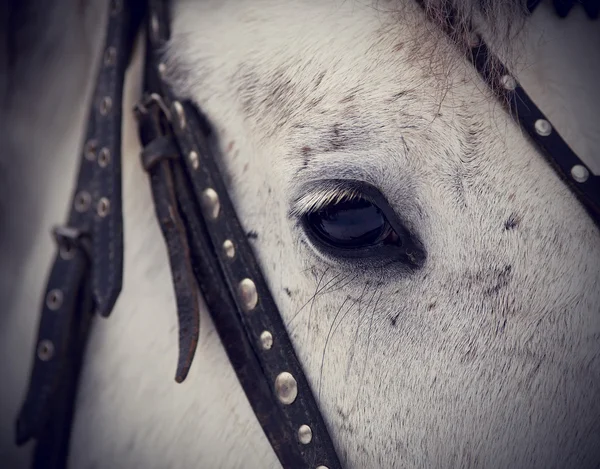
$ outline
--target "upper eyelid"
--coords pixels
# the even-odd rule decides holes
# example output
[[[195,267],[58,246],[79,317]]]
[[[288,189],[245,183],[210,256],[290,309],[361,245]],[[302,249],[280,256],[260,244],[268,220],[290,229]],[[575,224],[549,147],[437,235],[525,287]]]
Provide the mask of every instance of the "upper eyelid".
[[[337,187],[333,187],[328,189],[312,191],[304,194],[294,201],[293,207],[290,213],[294,216],[300,217],[309,213],[319,210],[328,205],[350,200],[357,198],[362,198],[362,194],[355,189]]]
[[[288,214],[290,218],[300,218],[307,214],[318,210],[328,205],[350,200],[357,198],[368,200],[376,204],[376,200],[368,192],[377,191],[370,184],[354,180],[331,180],[327,181],[323,181],[319,184],[315,183],[305,189],[300,196],[296,197],[291,204],[292,206]],[[369,187],[371,190],[365,192],[365,187]]]

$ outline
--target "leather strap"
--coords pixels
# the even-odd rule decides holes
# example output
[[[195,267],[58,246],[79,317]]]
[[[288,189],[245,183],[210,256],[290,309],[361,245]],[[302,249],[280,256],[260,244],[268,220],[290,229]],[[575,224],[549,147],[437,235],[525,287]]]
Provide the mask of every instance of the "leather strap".
[[[527,133],[540,150],[550,165],[576,196],[596,224],[600,229],[600,176],[594,174],[587,166],[575,153],[561,136],[551,123],[501,61],[490,52],[484,41],[480,38],[479,43],[472,48],[468,56],[481,76],[496,94],[499,100]]]
[[[327,429],[277,308],[272,298],[255,257],[239,222],[216,163],[218,147],[209,124],[190,102],[179,102],[161,78],[162,65],[158,52],[169,37],[169,19],[166,1],[150,0],[145,84],[146,96],[138,108],[141,140],[144,146],[143,156],[162,147],[162,155],[143,158],[148,168],[158,217],[165,238],[174,276],[178,273],[189,283],[189,268],[186,262],[191,259],[194,274],[232,365],[263,430],[283,466],[296,468],[324,466],[330,469],[341,467]],[[189,250],[191,257],[175,255],[183,247]],[[181,338],[187,334],[180,329],[180,357],[185,356]],[[178,148],[179,159],[171,158],[173,142]],[[177,290],[177,278],[175,291],[178,302],[183,293]],[[182,225],[187,237],[186,245]]]
[[[600,228],[600,176],[595,175],[568,145],[544,114],[535,104],[503,63],[493,54],[480,36],[473,34],[476,38],[467,50],[466,55],[486,83],[505,108],[528,134],[560,178],[564,181],[584,207],[596,225]],[[455,40],[457,12],[448,6],[443,27],[451,40]],[[527,5],[531,13],[540,3],[535,0],[530,0]],[[426,0],[415,0],[419,5],[426,10]],[[463,44],[458,44],[458,48],[464,48]]]
[[[27,394],[16,423],[16,442],[20,445],[33,438],[37,440],[33,463],[34,468],[54,469],[66,467],[69,437],[75,401],[77,383],[91,322],[93,311],[105,317],[109,315],[120,292],[122,283],[123,251],[121,184],[121,133],[123,85],[134,37],[139,27],[143,10],[133,2],[114,0],[107,4],[109,11],[108,28],[89,117],[77,181],[66,225],[55,230],[58,251],[48,279],[39,323],[35,354]]]
[[[140,142],[144,145],[141,155],[142,165],[149,175],[156,214],[166,245],[171,269],[179,323],[179,355],[175,379],[179,384],[187,377],[197,346],[199,333],[199,295],[192,265],[192,258],[185,224],[179,212],[176,190],[172,167],[170,161],[177,161],[180,157],[178,148],[170,136],[163,133],[163,128],[168,124],[163,121],[160,106],[149,99],[145,106],[137,106],[136,113],[138,118]]]

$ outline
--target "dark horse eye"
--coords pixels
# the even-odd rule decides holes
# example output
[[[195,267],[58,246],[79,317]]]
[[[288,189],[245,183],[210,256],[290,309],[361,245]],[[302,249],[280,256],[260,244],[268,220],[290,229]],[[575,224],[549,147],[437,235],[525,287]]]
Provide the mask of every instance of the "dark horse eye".
[[[357,198],[331,204],[306,215],[306,226],[318,240],[332,247],[344,249],[360,249],[374,246],[390,240],[394,233],[381,209],[371,202],[363,198]]]

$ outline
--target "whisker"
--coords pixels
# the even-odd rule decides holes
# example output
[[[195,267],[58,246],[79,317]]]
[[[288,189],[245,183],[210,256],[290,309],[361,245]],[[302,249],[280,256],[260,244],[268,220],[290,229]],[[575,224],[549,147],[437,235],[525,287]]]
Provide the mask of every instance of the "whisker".
[[[349,275],[345,276],[325,291],[323,291],[323,295],[325,293],[331,293],[339,290],[345,287],[358,277],[358,274],[355,274],[354,276],[350,278],[350,280],[339,287],[334,289],[337,285],[343,282],[344,282],[344,280],[348,279]]]
[[[346,297],[335,315],[328,332],[322,354],[321,366],[320,366],[319,389],[318,394],[320,399],[321,392],[321,388],[323,372],[325,354],[326,350],[335,322],[337,319],[347,301],[351,298],[350,297]],[[352,304],[349,309],[350,311]]]
[[[320,285],[329,269],[329,266],[323,273],[318,283],[314,294],[310,302],[311,305],[309,311],[309,315],[307,325],[306,342],[308,343],[309,336],[310,332],[310,326],[312,313],[314,305],[315,302],[320,290]]]
[[[348,360],[348,363],[346,369],[346,375],[349,375],[352,364],[354,360],[355,353],[355,349],[358,343],[358,336],[362,323],[364,317],[361,313],[363,309],[361,304],[359,307],[359,319],[357,327],[356,327],[354,339],[351,346],[351,352],[350,350],[351,355]],[[374,288],[373,293],[364,310],[368,310],[368,309],[372,302],[377,292],[377,288]]]
[[[317,285],[317,290],[313,296],[305,303],[304,303],[289,321],[285,326],[289,328],[289,327],[303,310],[309,304],[313,301],[315,296],[324,293],[324,289],[334,280],[342,274],[340,273],[335,276],[322,287],[320,289]],[[345,277],[340,280],[341,283],[347,277]],[[290,333],[295,329],[289,329],[289,334]]]
[[[321,374],[319,382],[319,396],[320,396],[322,381],[322,372],[324,360],[326,349],[330,340],[333,336],[345,318],[352,309],[352,306],[358,305],[359,309],[368,285],[366,283],[360,296],[348,309],[344,314],[336,326],[335,321],[341,310],[341,307],[336,315],[332,323],[329,331],[326,340],[323,351],[321,369]],[[343,306],[347,300],[352,299],[348,296],[344,301],[342,305]]]
[[[351,408],[354,410],[356,405],[357,405],[359,396],[363,388],[364,383],[364,379],[369,353],[370,344],[371,340],[371,334],[374,316],[377,309],[378,304],[382,296],[383,292],[381,292],[372,310],[370,321],[368,334],[367,341],[367,349],[365,355],[363,367],[360,380],[359,385],[356,396],[355,401]]]

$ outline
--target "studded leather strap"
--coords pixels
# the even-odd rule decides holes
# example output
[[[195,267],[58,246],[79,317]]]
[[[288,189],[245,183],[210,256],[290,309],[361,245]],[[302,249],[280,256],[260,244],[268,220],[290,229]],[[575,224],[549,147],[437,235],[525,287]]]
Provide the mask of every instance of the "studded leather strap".
[[[40,319],[33,366],[26,398],[17,420],[16,433],[17,444],[23,444],[32,438],[37,440],[32,467],[50,469],[65,467],[77,382],[93,311],[105,316],[111,312],[122,286],[123,246],[121,199],[121,108],[124,77],[135,33],[141,20],[142,11],[138,5],[137,16],[132,13],[135,3],[115,0],[107,4],[109,15],[107,35],[89,118],[76,187],[66,225],[55,230],[57,252],[47,284]]]
[[[560,178],[564,181],[584,207],[596,225],[600,228],[600,176],[594,174],[569,146],[542,112],[531,99],[515,78],[498,58],[493,54],[480,36],[473,32],[467,53],[467,57],[501,103],[527,133]],[[455,25],[456,11],[449,9],[446,15],[445,29],[452,41]],[[531,13],[538,5],[539,1],[532,0],[526,5]],[[427,0],[415,0],[424,9]],[[591,18],[595,17],[588,11]],[[568,0],[571,5],[575,2]]]
[[[540,150],[548,162],[559,176],[568,186],[585,208],[598,227],[600,227],[600,176],[594,175],[584,162],[580,159],[561,136],[548,119],[536,105],[517,81],[499,59],[492,54],[483,40],[479,39],[478,43],[471,49],[469,57],[480,74],[493,91],[497,94],[500,101],[520,124]],[[489,72],[494,69],[494,73]]]
[[[180,272],[188,279],[184,258],[175,259],[176,246],[186,245],[180,230],[168,227],[182,224],[185,228],[193,270],[227,354],[257,418],[282,465],[287,468],[341,468],[340,464],[325,424],[279,313],[263,277],[260,268],[238,219],[217,166],[218,147],[209,124],[191,103],[178,101],[160,77],[163,69],[158,52],[169,37],[169,22],[166,1],[150,0],[150,10],[145,84],[146,96],[138,110],[141,140],[145,146],[144,153],[159,148],[165,149],[162,157],[151,157],[157,163],[149,170],[156,209],[169,252],[173,274]],[[177,146],[180,159],[170,158],[172,142]],[[183,334],[180,327],[180,345]]]

